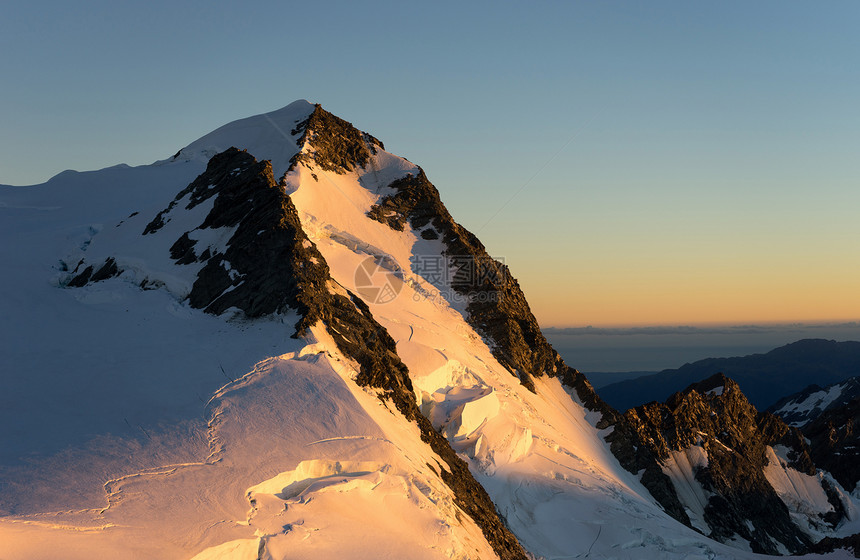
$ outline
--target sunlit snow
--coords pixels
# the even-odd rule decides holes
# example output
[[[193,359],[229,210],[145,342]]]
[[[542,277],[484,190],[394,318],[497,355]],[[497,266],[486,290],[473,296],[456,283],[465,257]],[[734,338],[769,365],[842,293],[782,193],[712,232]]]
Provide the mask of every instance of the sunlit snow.
[[[169,258],[169,244],[206,214],[205,204],[187,213],[180,204],[160,235],[141,236],[142,228],[203,170],[209,157],[233,145],[271,163],[296,206],[303,226],[332,269],[331,291],[354,290],[356,271],[368,256],[398,266],[403,285],[393,302],[367,304],[396,342],[399,355],[410,369],[420,409],[469,464],[513,532],[535,558],[757,558],[752,553],[710,540],[668,516],[633,475],[621,468],[594,424],[599,420],[554,378],[537,378],[535,395],[497,362],[487,344],[466,321],[464,304],[448,288],[412,269],[415,256],[442,254],[442,241],[424,239],[409,227],[401,233],[365,216],[392,180],[418,171],[412,163],[380,150],[365,169],[343,175],[300,166],[285,173],[297,148],[291,131],[314,107],[301,100],[278,111],[230,123],[188,145],[176,157],[138,168],[116,167],[89,173],[65,172],[45,184],[26,188],[0,187],[0,256],[8,272],[0,277],[3,370],[0,415],[0,540],[3,558],[137,558],[254,559],[264,549],[268,558],[490,558],[494,555],[478,527],[458,509],[439,475],[442,467],[413,425],[353,381],[357,366],[341,354],[320,324],[306,340],[291,339],[295,315],[254,321],[209,316],[182,303],[197,269],[175,265]],[[708,462],[703,449],[693,448],[674,456],[664,465],[699,529],[704,492],[694,478],[694,468]],[[83,254],[90,258],[115,256],[126,271],[122,276],[75,290],[60,287]],[[796,499],[826,511],[817,487],[774,457],[768,477],[787,502]],[[222,246],[230,231],[196,231],[193,238],[207,246]],[[142,279],[158,280],[159,290],[140,290]]]

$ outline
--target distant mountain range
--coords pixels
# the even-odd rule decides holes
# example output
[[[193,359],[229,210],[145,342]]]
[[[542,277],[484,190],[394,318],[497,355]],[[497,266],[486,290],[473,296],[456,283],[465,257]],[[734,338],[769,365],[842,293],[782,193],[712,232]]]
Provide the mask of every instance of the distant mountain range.
[[[610,384],[599,389],[600,396],[613,407],[624,410],[653,401],[665,401],[670,395],[717,373],[722,373],[736,381],[751,403],[760,410],[766,409],[783,397],[799,392],[813,383],[827,385],[840,382],[860,373],[860,342],[853,341],[841,342],[819,339],[805,339],[775,349],[767,353],[727,358],[710,358],[686,364],[677,369],[668,369],[654,374]]]
[[[542,334],[517,281],[448,211],[422,168],[385,150],[382,142],[314,104],[301,100],[275,111],[226,124],[153,165],[61,174],[33,187],[0,187],[0,260],[5,267],[0,315],[0,551],[3,560],[54,559],[261,560],[371,558],[525,560],[529,558],[760,559],[759,554],[790,554],[852,546],[860,528],[855,407],[824,408],[802,432],[760,407],[811,382],[826,383],[860,364],[860,344],[805,340],[765,355],[690,364],[669,378],[685,391],[622,413],[603,401],[584,374],[566,364]]]

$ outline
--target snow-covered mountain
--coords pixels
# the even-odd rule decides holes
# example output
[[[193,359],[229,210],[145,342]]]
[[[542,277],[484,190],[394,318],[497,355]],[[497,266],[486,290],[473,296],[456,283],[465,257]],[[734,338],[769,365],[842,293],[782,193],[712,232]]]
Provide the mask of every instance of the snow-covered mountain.
[[[781,399],[767,410],[780,417],[788,424],[795,427],[801,428],[813,421],[826,411],[830,411],[845,406],[860,396],[860,377],[852,377],[841,382],[822,387],[814,384],[797,393]]]
[[[2,392],[0,398],[0,558],[182,558],[215,559],[354,558],[755,558],[750,547],[782,543],[737,506],[721,532],[697,522],[692,495],[703,509],[736,489],[698,488],[691,481],[709,456],[697,440],[667,456],[642,426],[603,403],[580,373],[566,365],[545,339],[508,267],[489,256],[480,241],[453,220],[421,167],[385,151],[383,143],[309,102],[297,101],[280,110],[229,123],[154,165],[62,173],[41,186],[0,188],[0,258],[6,265],[0,301]],[[826,508],[813,481],[802,495],[795,481],[826,478],[812,466],[796,476],[774,445],[768,466],[795,486],[778,497],[802,542],[858,533],[857,495],[832,482],[844,511],[831,523],[813,523]]]
[[[790,427],[771,414],[758,412],[748,401],[736,382],[720,373],[673,395],[666,403],[651,403],[628,411],[625,415],[641,435],[640,440],[660,458],[691,524],[716,538],[746,541],[754,551],[776,554],[796,553],[805,550],[837,527],[848,524],[858,516],[855,504],[842,485],[829,474],[816,468],[809,444],[799,430]]]
[[[826,470],[846,488],[855,488],[860,482],[860,411],[860,377],[855,377],[823,388],[813,385],[794,395],[789,396],[775,404],[771,411],[791,425],[798,426],[809,443],[811,455],[817,466]]]

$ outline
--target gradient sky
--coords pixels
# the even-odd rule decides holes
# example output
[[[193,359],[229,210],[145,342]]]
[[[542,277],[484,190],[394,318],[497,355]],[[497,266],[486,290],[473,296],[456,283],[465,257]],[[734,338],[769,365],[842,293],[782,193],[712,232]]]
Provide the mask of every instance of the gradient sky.
[[[91,170],[122,162],[137,165],[168,157],[196,138],[231,120],[279,108],[298,98],[310,99],[381,139],[387,149],[424,167],[456,219],[479,236],[493,255],[506,259],[542,325],[610,325],[845,320],[860,319],[860,5],[856,2],[549,2],[533,6],[500,2],[436,3],[238,2],[3,2],[0,36],[0,183],[37,184],[65,169]]]

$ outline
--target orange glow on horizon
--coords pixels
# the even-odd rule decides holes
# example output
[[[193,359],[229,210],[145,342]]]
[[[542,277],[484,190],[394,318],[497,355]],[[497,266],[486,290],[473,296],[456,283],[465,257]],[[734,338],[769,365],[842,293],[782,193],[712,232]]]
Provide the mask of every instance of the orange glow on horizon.
[[[542,326],[623,326],[688,325],[851,322],[860,320],[860,274],[848,274],[818,269],[796,269],[793,274],[783,268],[736,268],[729,270],[669,270],[657,267],[638,271],[617,271],[613,274],[584,273],[557,276],[548,279],[537,276],[524,278],[521,283],[533,312]]]

